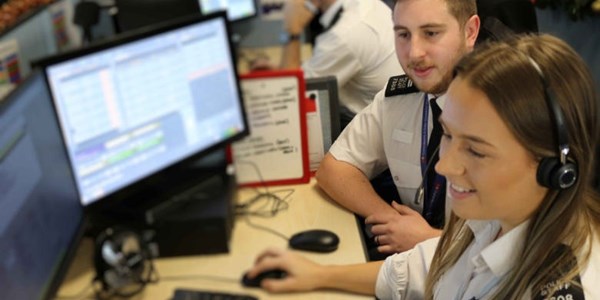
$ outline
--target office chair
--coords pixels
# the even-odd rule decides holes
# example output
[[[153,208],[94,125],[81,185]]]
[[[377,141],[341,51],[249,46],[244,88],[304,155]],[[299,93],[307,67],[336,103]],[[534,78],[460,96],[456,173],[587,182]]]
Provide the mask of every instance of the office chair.
[[[73,22],[81,28],[82,32],[82,44],[84,45],[89,43],[93,41],[92,31],[91,30],[94,25],[98,24],[99,20],[100,11],[100,7],[98,3],[91,1],[86,1],[82,0],[76,4]]]

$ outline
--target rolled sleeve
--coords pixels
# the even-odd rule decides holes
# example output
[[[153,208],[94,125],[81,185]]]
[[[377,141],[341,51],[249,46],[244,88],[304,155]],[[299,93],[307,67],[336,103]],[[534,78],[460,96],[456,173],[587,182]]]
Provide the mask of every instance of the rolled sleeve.
[[[368,178],[372,178],[386,169],[388,164],[384,149],[383,135],[380,121],[381,119],[379,106],[380,98],[383,98],[383,93],[381,92],[376,95],[375,100],[356,116],[341,134],[332,146],[329,151],[337,160],[344,161],[351,164],[361,170]]]

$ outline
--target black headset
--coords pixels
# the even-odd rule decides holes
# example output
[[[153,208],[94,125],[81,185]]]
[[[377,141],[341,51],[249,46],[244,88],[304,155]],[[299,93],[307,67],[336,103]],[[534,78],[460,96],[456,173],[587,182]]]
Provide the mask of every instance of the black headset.
[[[529,56],[527,56],[531,64],[539,75],[541,79],[543,87],[545,100],[550,111],[551,117],[554,121],[558,147],[558,157],[543,157],[538,167],[536,177],[539,184],[546,187],[557,190],[567,189],[574,185],[578,177],[577,164],[568,160],[568,155],[570,150],[569,143],[568,134],[563,113],[554,94],[550,88],[539,65]]]
[[[130,297],[142,291],[146,284],[157,280],[153,279],[156,275],[152,262],[152,253],[147,242],[134,230],[121,227],[108,227],[96,237],[94,259],[94,264],[96,271],[96,277],[93,281],[101,283],[101,289],[96,291],[100,298],[106,298],[114,296],[125,297]]]

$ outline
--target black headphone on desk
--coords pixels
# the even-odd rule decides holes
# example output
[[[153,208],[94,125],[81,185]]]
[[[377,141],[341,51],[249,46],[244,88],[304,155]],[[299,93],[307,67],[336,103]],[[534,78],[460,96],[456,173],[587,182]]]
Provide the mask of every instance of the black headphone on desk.
[[[574,185],[578,177],[577,164],[568,160],[568,154],[570,150],[568,140],[568,134],[563,113],[554,94],[550,88],[539,65],[529,56],[527,56],[530,62],[540,77],[542,82],[545,100],[551,112],[551,117],[554,121],[558,147],[558,157],[546,157],[542,159],[538,167],[536,177],[539,184],[552,189],[561,190],[566,189]]]
[[[99,297],[103,298],[115,296],[124,297],[130,297],[142,291],[146,284],[157,280],[152,261],[153,256],[148,243],[136,231],[120,227],[108,227],[96,237],[94,257],[94,264],[96,271],[96,276],[94,281],[101,283],[101,289],[97,291]]]

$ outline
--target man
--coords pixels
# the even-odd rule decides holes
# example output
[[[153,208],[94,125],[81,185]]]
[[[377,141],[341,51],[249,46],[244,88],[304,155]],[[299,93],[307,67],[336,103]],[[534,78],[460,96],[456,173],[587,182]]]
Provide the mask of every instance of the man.
[[[342,108],[342,122],[349,122],[352,117],[370,103],[376,94],[385,84],[389,77],[403,72],[394,54],[393,25],[390,18],[391,10],[386,4],[379,0],[287,0],[284,7],[284,42],[282,59],[280,69],[293,69],[302,68],[306,77],[336,76],[338,82],[340,103]],[[318,18],[325,31],[317,36],[311,57],[301,65],[300,59],[300,36],[312,19]]]
[[[396,54],[407,76],[397,76],[391,78],[386,89],[378,93],[372,103],[354,118],[331,148],[319,167],[316,176],[319,185],[339,204],[366,218],[367,224],[373,225],[371,230],[379,252],[390,253],[408,250],[421,241],[439,235],[441,231],[431,226],[428,221],[441,227],[443,223],[445,196],[445,184],[440,176],[432,175],[435,152],[426,146],[439,142],[439,137],[430,138],[434,126],[433,122],[434,106],[443,107],[444,94],[451,80],[454,64],[465,54],[473,49],[480,28],[480,20],[476,13],[475,0],[397,0],[394,5],[393,16]],[[369,181],[388,167],[403,205],[393,202],[391,206],[378,196]],[[427,197],[422,199],[416,195],[421,184]],[[428,173],[430,181],[422,184],[423,176]],[[435,104],[428,102],[436,97]],[[427,221],[420,213],[428,216]]]

